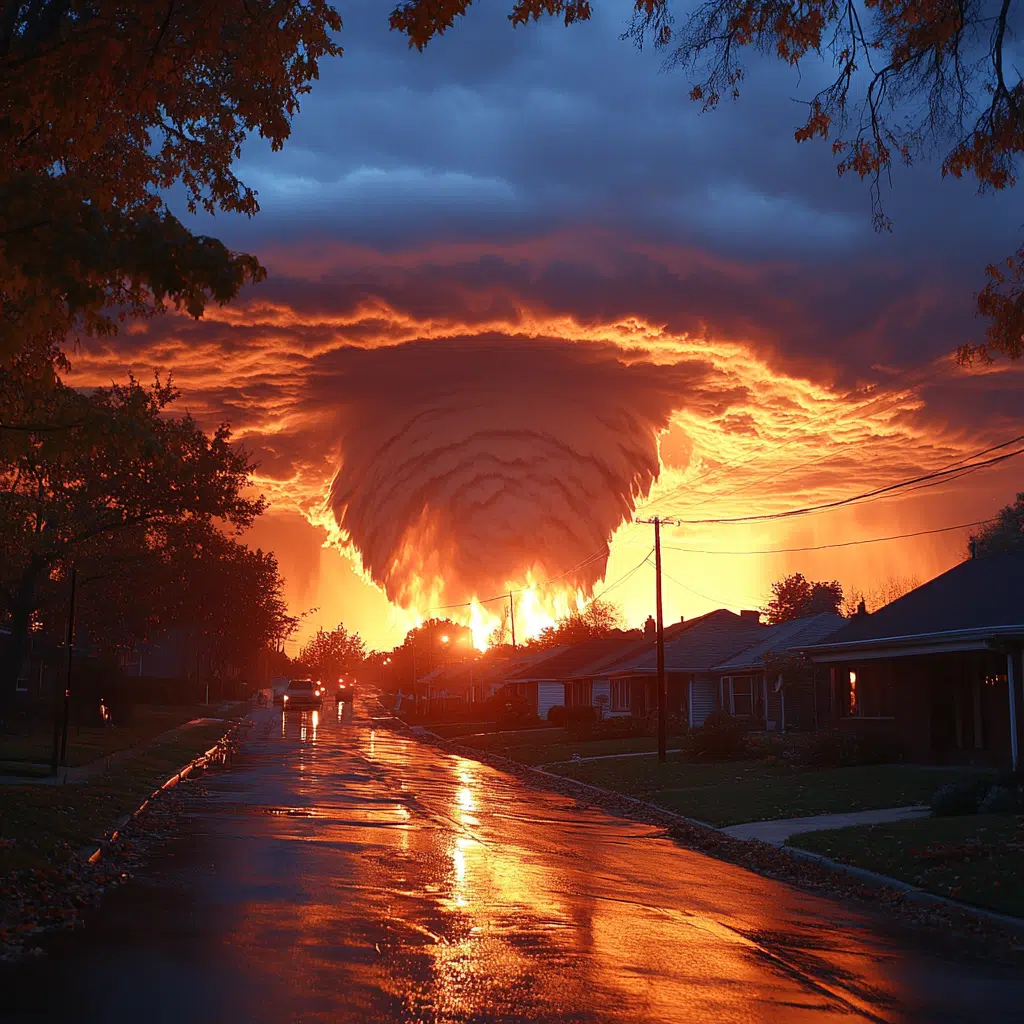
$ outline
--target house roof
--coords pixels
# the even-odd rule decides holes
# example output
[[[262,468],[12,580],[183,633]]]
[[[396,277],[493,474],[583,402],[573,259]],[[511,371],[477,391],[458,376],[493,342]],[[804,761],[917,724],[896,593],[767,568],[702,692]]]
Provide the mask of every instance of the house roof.
[[[634,651],[645,642],[633,636],[597,638],[549,649],[544,652],[545,656],[514,673],[506,676],[507,681],[563,679],[586,674],[620,658],[626,653]]]
[[[826,643],[806,648],[811,651],[854,645],[905,643],[915,639],[957,634],[962,635],[1024,631],[1024,552],[977,557],[963,562],[873,613],[856,618],[828,638]]]
[[[721,661],[750,646],[768,627],[724,609],[720,609],[678,625],[678,629],[665,641],[665,666],[667,671],[684,672],[706,672]],[[656,652],[653,645],[641,653],[609,667],[607,674],[617,676],[656,673]]]
[[[764,656],[770,653],[783,653],[792,649],[823,641],[847,624],[848,620],[837,614],[821,613],[768,627],[766,632],[758,638],[756,643],[716,666],[713,671],[724,673],[758,670],[764,668]]]

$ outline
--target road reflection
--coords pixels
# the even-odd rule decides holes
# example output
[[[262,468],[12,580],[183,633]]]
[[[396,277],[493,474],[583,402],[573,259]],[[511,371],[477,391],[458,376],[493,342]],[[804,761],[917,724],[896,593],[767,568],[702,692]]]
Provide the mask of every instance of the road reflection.
[[[841,1017],[870,1020],[1009,1020],[1024,1001],[1024,984],[997,982],[907,950],[861,916],[734,867],[681,849],[648,827],[579,808],[566,798],[525,788],[517,779],[381,728],[349,705],[339,715],[268,711],[231,771],[208,779],[195,833],[152,890],[140,882],[118,894],[78,946],[47,964],[45,982],[28,971],[15,987],[24,1019],[303,1022],[689,1022],[799,1022]],[[57,1002],[68,1011],[44,1016]]]

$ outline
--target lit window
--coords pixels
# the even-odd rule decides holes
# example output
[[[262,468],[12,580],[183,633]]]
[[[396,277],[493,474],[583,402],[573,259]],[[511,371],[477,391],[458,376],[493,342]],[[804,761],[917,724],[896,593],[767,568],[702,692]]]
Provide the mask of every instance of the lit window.
[[[848,715],[854,715],[858,714],[857,677],[856,671],[849,671],[849,704]]]

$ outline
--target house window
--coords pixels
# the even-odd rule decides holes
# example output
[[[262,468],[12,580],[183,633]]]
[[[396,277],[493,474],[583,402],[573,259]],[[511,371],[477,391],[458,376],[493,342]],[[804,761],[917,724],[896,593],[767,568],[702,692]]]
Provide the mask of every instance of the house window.
[[[610,687],[611,691],[611,709],[614,711],[625,711],[630,709],[630,684],[628,679],[617,679],[611,681]]]
[[[753,691],[754,677],[749,676],[731,677],[731,714],[740,717],[751,717],[754,712],[754,695]]]
[[[876,718],[893,718],[892,691],[892,682],[885,665],[881,664],[863,665],[855,669],[848,670],[842,682],[843,692],[841,705],[843,717]]]

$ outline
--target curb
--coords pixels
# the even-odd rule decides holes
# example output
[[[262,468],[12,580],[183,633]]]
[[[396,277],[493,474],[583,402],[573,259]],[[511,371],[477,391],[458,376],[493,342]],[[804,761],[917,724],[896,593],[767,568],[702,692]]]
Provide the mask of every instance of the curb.
[[[873,887],[898,892],[907,902],[928,906],[943,906],[1001,926],[1024,935],[1024,919],[979,907],[933,893],[896,878],[846,864],[785,843],[772,848],[795,859],[810,862],[834,873],[846,875]],[[531,766],[485,751],[476,751],[493,759],[503,761],[518,770],[591,791],[657,814],[668,820],[683,823],[719,834],[735,843],[755,845],[763,841],[754,839],[740,839],[713,825],[675,813],[656,804]],[[476,750],[453,742],[421,728],[416,738],[430,737],[450,749],[457,746],[459,750],[452,749],[453,753],[502,769],[488,761],[463,752]],[[699,851],[710,857],[715,854]]]
[[[979,907],[933,893],[893,877],[843,863],[813,852],[783,844],[777,848],[790,855],[839,873],[848,875],[873,886],[895,890],[903,894],[904,898],[911,902],[923,905],[938,905],[945,906],[983,918],[1024,934],[1024,919]]]
[[[196,769],[207,765],[233,734],[240,727],[241,723],[236,723],[230,727],[220,739],[206,751],[196,757],[159,786],[132,812],[118,819],[111,834],[94,849],[90,845],[81,854],[89,864],[95,864],[100,862],[105,852],[115,844],[124,828],[144,811],[152,801],[187,777]]]

